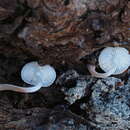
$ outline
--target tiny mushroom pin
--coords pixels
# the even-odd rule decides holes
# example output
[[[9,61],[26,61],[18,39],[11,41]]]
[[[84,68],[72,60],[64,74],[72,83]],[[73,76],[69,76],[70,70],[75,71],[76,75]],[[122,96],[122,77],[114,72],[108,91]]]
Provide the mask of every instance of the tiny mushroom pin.
[[[42,87],[47,87],[51,85],[52,85],[56,78],[56,73],[54,68],[49,65],[40,66],[37,62],[32,62],[25,64],[22,69],[21,72],[21,77],[23,81],[33,86],[29,87],[21,87],[16,85],[6,84],[0,84],[0,91],[8,90],[13,91],[24,93],[32,93],[37,91]]]
[[[105,78],[111,75],[117,75],[122,73],[126,70],[127,70],[130,65],[130,55],[128,50],[122,47],[107,47],[103,49],[100,54],[98,60],[100,68],[106,73],[100,73],[96,71],[96,66],[94,65],[88,64],[87,66],[89,71],[92,75],[92,76],[100,78]]]

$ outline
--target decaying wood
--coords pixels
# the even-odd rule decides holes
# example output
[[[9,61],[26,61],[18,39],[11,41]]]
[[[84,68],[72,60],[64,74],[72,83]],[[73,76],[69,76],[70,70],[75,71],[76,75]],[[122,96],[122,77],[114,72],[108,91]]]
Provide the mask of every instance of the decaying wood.
[[[61,107],[52,109],[42,108],[37,107],[28,109],[19,109],[13,108],[10,103],[5,101],[7,100],[4,100],[4,102],[0,101],[0,129],[2,130],[7,129],[25,130],[40,129],[44,129],[49,130],[53,128],[55,126],[56,129],[62,129],[66,127],[66,129],[69,129],[70,125],[72,129],[78,130],[78,129],[80,126],[80,124],[84,125],[88,130],[92,130],[94,127],[88,124],[86,120],[79,116],[71,112],[66,110]],[[75,122],[71,122],[77,124],[75,128],[74,126],[76,125],[72,124],[66,124],[70,121],[74,120],[73,121]]]
[[[37,1],[33,0],[30,1],[22,0],[18,3],[15,1],[12,6],[15,10],[12,16],[12,24],[0,24],[1,28],[1,32],[5,37],[7,41],[7,34],[11,40],[12,36],[10,33],[14,33],[15,35],[14,40],[10,44],[17,48],[20,48],[40,60],[42,64],[48,63],[51,64],[57,64],[62,63],[73,64],[80,61],[80,59],[103,47],[104,45],[108,46],[110,42],[113,46],[114,45],[113,41],[121,42],[123,46],[123,42],[129,44],[129,38],[130,34],[129,27],[129,2],[126,0],[116,0],[108,2],[107,0],[102,0],[99,2],[95,0],[91,1],[87,0],[79,1],[78,0],[66,2],[59,0],[41,0]],[[2,6],[2,9],[6,11],[3,12],[9,11],[7,7]],[[5,17],[7,20],[7,16],[5,13]],[[15,11],[16,10],[18,11],[19,8],[19,13]],[[10,9],[11,5],[10,3]]]

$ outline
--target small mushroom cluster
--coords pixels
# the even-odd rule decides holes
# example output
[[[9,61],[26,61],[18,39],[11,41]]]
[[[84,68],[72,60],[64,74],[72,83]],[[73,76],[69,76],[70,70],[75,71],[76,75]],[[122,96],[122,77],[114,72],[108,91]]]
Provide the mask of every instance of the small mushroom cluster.
[[[42,87],[47,87],[53,84],[56,78],[56,74],[55,70],[52,66],[48,65],[41,66],[36,62],[30,62],[23,66],[23,67],[21,71],[21,77],[24,82],[29,84],[33,86],[29,87],[21,87],[16,85],[6,84],[0,84],[0,91],[8,90],[13,91],[24,93],[32,93],[37,91]],[[96,66],[94,65],[88,64],[87,66],[89,71],[92,75],[92,76],[100,78],[105,78],[111,75],[115,75],[123,73],[130,65],[130,55],[127,49],[120,47],[108,47],[104,49],[103,49],[100,54],[98,60],[100,68],[106,73],[100,73],[96,71]]]

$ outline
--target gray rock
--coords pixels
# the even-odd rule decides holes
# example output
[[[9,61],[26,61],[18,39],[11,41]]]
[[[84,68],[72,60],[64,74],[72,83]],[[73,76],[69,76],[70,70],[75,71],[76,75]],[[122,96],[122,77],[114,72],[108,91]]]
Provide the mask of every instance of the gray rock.
[[[108,77],[110,78],[103,79],[99,79],[92,87],[92,94],[88,103],[85,103],[81,105],[81,109],[85,109],[87,113],[89,116],[88,118],[94,123],[96,127],[101,129],[102,130],[117,130],[121,129],[125,130],[130,129],[130,78],[126,85],[123,85],[121,80],[113,77]]]
[[[62,120],[56,123],[52,124],[50,122],[50,124],[46,126],[46,129],[45,127],[44,125],[45,130],[96,130],[96,129],[88,125],[85,125],[81,123],[79,124],[77,124],[75,120],[70,118],[65,118],[67,119],[62,119]]]
[[[87,95],[87,91],[86,93],[87,90],[95,80],[92,78],[85,76],[79,75],[76,71],[72,70],[70,70],[68,71],[62,75],[61,75],[59,79],[58,77],[57,83],[58,83],[62,86],[61,89],[63,93],[64,91],[65,96],[65,100],[66,100],[71,104],[75,103],[78,100]],[[73,84],[71,83],[74,82]]]
[[[65,99],[71,104],[72,104],[77,100],[81,99],[85,94],[85,89],[87,85],[87,81],[83,79],[78,79],[76,82],[76,86],[72,87],[74,88],[65,89],[61,89],[63,90],[65,95],[66,95]]]

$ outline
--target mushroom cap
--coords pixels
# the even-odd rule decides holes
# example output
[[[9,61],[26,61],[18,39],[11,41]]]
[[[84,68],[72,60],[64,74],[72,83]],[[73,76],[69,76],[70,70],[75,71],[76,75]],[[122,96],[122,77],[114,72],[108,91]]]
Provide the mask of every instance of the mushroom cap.
[[[37,85],[38,83],[42,83],[42,87],[47,87],[51,85],[55,81],[56,77],[56,73],[54,68],[49,65],[39,66],[40,65],[36,62],[32,62],[25,64],[22,69],[21,72],[21,77],[23,81],[29,84],[33,85]]]
[[[130,56],[128,50],[122,47],[108,47],[104,49],[103,49],[99,56],[98,63],[99,61],[99,66],[102,67],[100,68],[106,72],[108,72],[114,68],[115,68],[115,72],[112,74],[120,74],[124,72],[130,65]]]
[[[40,72],[39,70],[38,75],[40,75],[42,83],[43,88],[44,87],[48,87],[48,86],[52,85],[56,78],[56,71],[55,70],[52,66],[48,65],[45,65],[40,67]]]

